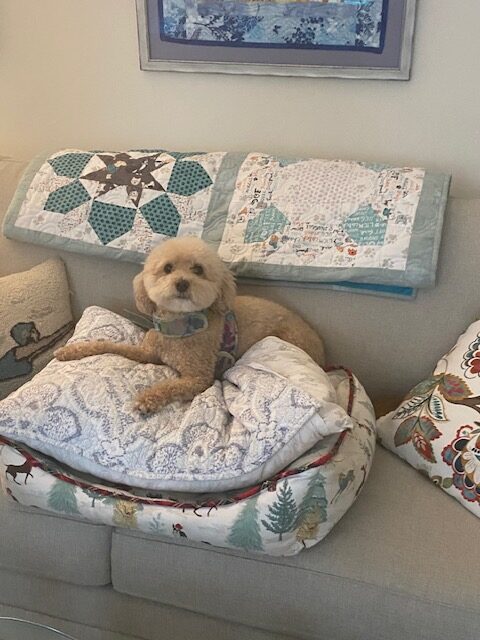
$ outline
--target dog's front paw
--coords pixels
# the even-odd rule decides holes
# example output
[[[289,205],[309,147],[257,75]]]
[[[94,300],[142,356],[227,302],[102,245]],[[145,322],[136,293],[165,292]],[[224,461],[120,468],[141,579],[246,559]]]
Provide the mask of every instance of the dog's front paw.
[[[56,359],[60,361],[64,361],[75,360],[81,358],[81,356],[78,352],[74,345],[67,345],[53,351],[53,354]]]
[[[139,412],[143,415],[148,415],[154,413],[160,409],[165,404],[160,396],[156,393],[146,391],[139,394],[136,399],[134,403],[134,409]]]

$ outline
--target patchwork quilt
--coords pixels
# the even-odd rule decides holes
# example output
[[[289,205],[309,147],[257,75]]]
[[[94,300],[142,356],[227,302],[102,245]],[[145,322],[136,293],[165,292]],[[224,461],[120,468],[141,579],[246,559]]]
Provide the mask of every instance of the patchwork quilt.
[[[408,288],[431,286],[434,281],[449,182],[449,176],[430,173],[420,167],[403,167],[339,160],[285,158],[259,153],[183,153],[152,150],[117,152],[68,149],[35,160],[28,169],[12,203],[4,225],[5,234],[12,238],[141,263],[153,246],[172,236],[195,235],[210,243],[238,276],[292,282],[341,285],[346,281],[363,286]]]

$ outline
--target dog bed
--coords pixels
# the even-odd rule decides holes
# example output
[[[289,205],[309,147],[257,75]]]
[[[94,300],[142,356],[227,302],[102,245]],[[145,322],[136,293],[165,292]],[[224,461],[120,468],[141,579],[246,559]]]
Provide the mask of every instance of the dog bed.
[[[256,345],[210,389],[190,403],[176,403],[147,418],[136,415],[130,405],[135,394],[161,375],[175,375],[164,367],[140,365],[109,354],[75,362],[51,362],[44,372],[0,404],[0,430],[3,446],[0,456],[6,492],[21,503],[77,515],[112,525],[133,527],[149,532],[187,537],[219,546],[236,547],[278,555],[293,554],[323,538],[354,501],[367,477],[375,444],[373,408],[359,382],[347,370],[322,371],[304,352],[273,337]],[[144,332],[128,321],[97,307],[86,310],[72,340],[107,338],[111,340],[138,342]],[[112,370],[121,374],[116,380]]]

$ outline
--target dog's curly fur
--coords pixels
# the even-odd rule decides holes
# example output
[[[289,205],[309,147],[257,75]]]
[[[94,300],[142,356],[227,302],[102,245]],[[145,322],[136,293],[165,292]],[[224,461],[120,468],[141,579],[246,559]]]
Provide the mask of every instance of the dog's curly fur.
[[[118,354],[138,362],[168,365],[180,373],[180,378],[161,381],[139,394],[135,404],[137,410],[147,415],[176,400],[190,400],[213,384],[217,359],[223,332],[224,314],[232,308],[235,312],[238,328],[238,358],[256,342],[267,336],[276,336],[303,349],[320,365],[324,365],[324,349],[322,341],[316,332],[296,314],[280,305],[262,298],[247,296],[236,296],[236,289],[233,275],[215,253],[200,239],[188,237],[168,240],[153,250],[146,260],[143,271],[135,277],[133,285],[137,308],[147,315],[155,314],[167,321],[182,314],[207,309],[208,329],[190,336],[178,338],[165,337],[156,330],[148,330],[142,343],[138,346],[99,341],[72,344],[59,349],[54,353],[58,360],[69,360],[107,353]]]

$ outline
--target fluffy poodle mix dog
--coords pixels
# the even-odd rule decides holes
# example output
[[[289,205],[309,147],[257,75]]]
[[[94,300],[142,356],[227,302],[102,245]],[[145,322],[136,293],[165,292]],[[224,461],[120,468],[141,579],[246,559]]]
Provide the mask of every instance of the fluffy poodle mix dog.
[[[233,275],[217,255],[201,239],[186,237],[168,240],[153,250],[146,260],[143,271],[135,277],[133,284],[136,304],[139,311],[151,317],[155,328],[147,332],[142,343],[138,346],[100,341],[87,342],[68,345],[57,350],[54,355],[60,360],[71,360],[106,353],[117,354],[142,363],[166,364],[177,371],[181,377],[161,381],[139,394],[134,407],[143,414],[151,413],[176,400],[190,400],[213,384],[219,355],[227,349],[236,358],[240,357],[255,343],[268,336],[275,336],[302,348],[320,365],[324,365],[324,350],[322,340],[310,326],[296,314],[280,305],[265,299],[249,296],[236,296],[236,289]]]

